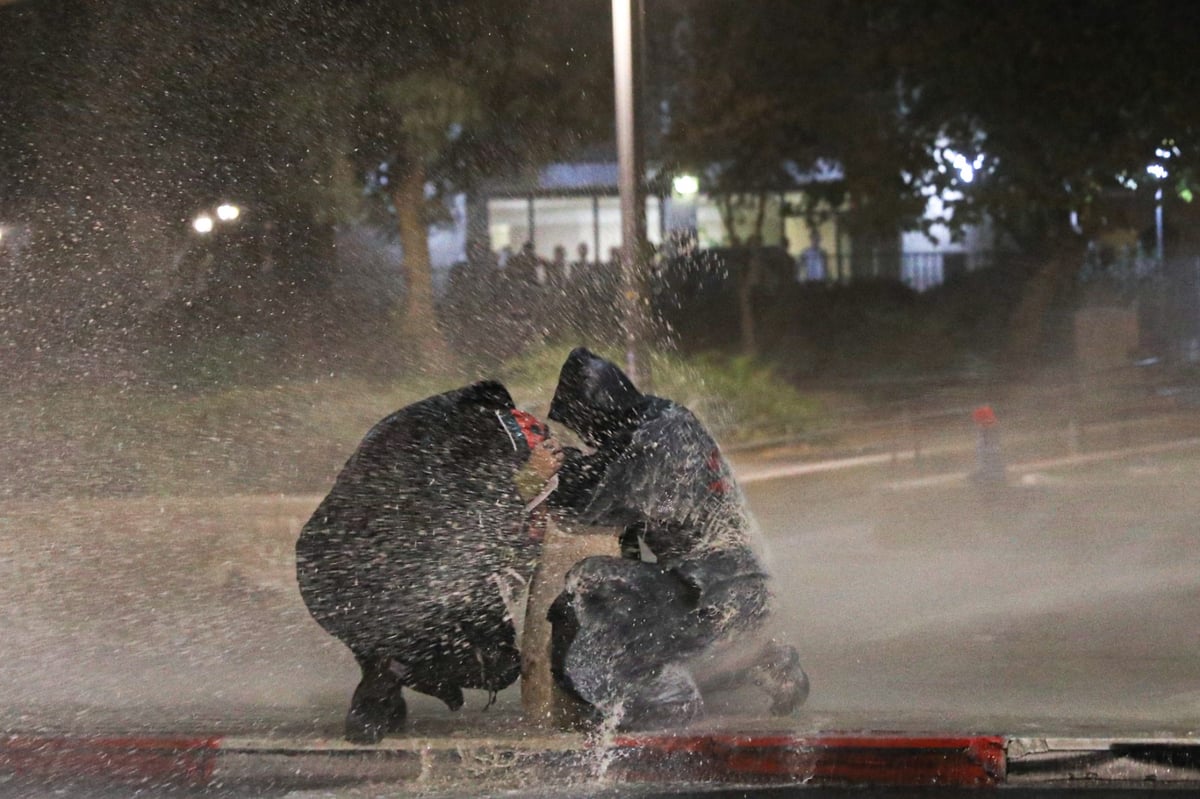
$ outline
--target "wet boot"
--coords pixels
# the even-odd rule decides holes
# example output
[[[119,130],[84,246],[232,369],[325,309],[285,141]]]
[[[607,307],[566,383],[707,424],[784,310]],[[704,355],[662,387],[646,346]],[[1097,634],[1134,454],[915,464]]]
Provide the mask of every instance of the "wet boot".
[[[792,715],[806,700],[810,690],[809,679],[801,666],[797,651],[792,646],[771,642],[763,651],[763,659],[751,669],[751,679],[754,685],[771,697],[771,715],[782,716]]]
[[[621,700],[617,728],[622,731],[676,728],[685,726],[703,715],[704,704],[699,690],[690,673],[683,666],[667,665],[656,677],[637,687]]]
[[[361,663],[363,677],[356,689],[345,722],[345,738],[352,743],[375,744],[387,733],[397,731],[403,727],[406,719],[406,703],[402,695],[402,684],[393,672],[388,669],[388,660]]]

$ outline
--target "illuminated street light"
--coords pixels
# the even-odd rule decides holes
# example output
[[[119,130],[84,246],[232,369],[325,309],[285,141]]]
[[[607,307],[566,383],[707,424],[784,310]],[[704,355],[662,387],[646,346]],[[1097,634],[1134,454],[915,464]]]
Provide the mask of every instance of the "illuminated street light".
[[[675,177],[672,182],[672,186],[675,193],[681,196],[688,197],[696,195],[699,190],[699,182],[697,177],[692,175],[684,174]]]
[[[223,221],[232,221],[236,219],[240,216],[241,211],[238,206],[228,203],[224,203],[217,207],[216,212],[218,218]]]
[[[205,234],[210,233],[214,227],[214,221],[212,217],[207,214],[199,214],[193,221],[192,226],[198,233]]]

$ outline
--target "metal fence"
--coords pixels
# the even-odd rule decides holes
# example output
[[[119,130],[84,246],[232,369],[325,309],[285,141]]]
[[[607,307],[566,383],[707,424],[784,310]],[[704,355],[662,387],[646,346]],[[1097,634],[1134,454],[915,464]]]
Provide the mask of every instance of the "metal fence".
[[[835,282],[846,283],[862,280],[898,280],[916,291],[921,292],[934,288],[960,275],[989,267],[994,263],[994,253],[989,250],[965,251],[960,252],[875,250],[864,248],[851,254],[839,253],[835,256],[831,277]]]

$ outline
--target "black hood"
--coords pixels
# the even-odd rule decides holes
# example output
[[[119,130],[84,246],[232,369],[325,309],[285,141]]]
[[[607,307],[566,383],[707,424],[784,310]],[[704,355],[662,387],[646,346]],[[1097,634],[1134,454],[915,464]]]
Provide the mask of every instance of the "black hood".
[[[650,397],[641,393],[618,366],[583,347],[573,349],[563,365],[548,415],[551,420],[564,424],[591,445],[598,445],[635,426]]]

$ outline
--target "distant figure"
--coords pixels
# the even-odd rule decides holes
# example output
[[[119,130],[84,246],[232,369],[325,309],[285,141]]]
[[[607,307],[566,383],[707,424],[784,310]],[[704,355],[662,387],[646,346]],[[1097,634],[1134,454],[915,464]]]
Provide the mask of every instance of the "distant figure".
[[[553,252],[553,256],[549,268],[551,282],[557,285],[565,285],[570,283],[572,274],[572,266],[567,260],[565,247],[561,245],[555,245]]]
[[[827,255],[821,247],[821,238],[819,232],[812,230],[810,246],[800,253],[797,259],[796,268],[796,282],[805,282],[824,281],[828,275],[827,264]]]
[[[522,286],[536,285],[543,286],[546,282],[546,271],[545,266],[535,252],[533,243],[527,240],[518,253],[509,258],[507,268],[509,279]]]
[[[422,400],[392,413],[373,427],[345,465],[328,494],[305,525],[295,546],[299,590],[314,620],[351,650],[363,674],[345,720],[345,735],[350,741],[371,743],[403,727],[407,715],[403,688],[434,696],[455,711],[463,705],[463,688],[496,692],[515,682],[521,666],[512,614],[513,600],[532,573],[540,552],[545,498],[553,489],[563,454],[543,423],[516,408],[504,385],[486,380]]]
[[[589,256],[589,245],[585,242],[581,241],[577,247],[577,255],[576,266],[582,271],[590,263]]]
[[[499,252],[493,252],[490,248],[483,246],[484,247],[473,248],[469,251],[466,263],[470,268],[493,273],[499,269]]]

